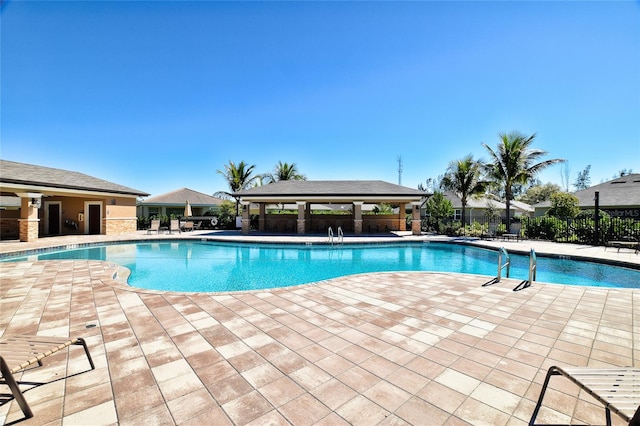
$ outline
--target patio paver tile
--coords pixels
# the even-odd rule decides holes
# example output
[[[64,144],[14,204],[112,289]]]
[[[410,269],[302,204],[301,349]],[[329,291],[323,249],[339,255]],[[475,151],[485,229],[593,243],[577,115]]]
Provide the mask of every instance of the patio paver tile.
[[[25,394],[37,417],[19,423],[57,426],[100,415],[113,424],[265,424],[446,424],[527,424],[547,368],[553,364],[605,366],[640,364],[640,331],[640,315],[632,309],[640,303],[640,291],[630,289],[585,288],[538,283],[516,294],[510,290],[518,281],[508,279],[491,287],[481,287],[486,278],[459,274],[395,272],[344,277],[310,286],[232,294],[185,294],[136,290],[112,282],[114,267],[98,261],[29,261],[16,264],[0,264],[0,328],[3,334],[81,335],[86,338],[98,369],[88,371],[83,353],[73,350],[47,358],[46,366],[25,371],[21,380],[45,382]],[[556,423],[603,423],[603,408],[566,381],[552,381],[539,421]],[[0,418],[9,423],[23,417],[15,401],[0,405]]]

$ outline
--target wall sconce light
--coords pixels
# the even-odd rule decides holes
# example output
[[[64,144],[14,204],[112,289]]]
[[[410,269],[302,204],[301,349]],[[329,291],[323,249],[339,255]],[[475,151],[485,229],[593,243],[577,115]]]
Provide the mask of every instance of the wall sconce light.
[[[35,208],[40,208],[41,206],[41,198],[35,198],[35,197],[31,199],[31,206]]]
[[[111,199],[110,202],[111,205],[116,205],[116,199]]]

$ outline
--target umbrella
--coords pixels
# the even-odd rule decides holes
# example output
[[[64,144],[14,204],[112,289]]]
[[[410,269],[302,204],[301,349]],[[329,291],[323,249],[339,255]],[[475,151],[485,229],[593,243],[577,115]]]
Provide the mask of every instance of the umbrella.
[[[192,215],[192,211],[191,206],[188,200],[187,199],[184,211],[184,216],[187,217],[191,217]]]

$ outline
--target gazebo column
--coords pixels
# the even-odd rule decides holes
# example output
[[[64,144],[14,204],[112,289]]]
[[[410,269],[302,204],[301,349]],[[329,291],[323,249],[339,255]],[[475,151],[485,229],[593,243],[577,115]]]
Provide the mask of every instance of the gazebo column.
[[[248,235],[250,230],[250,202],[246,201],[241,201],[242,205],[242,212],[241,227],[242,231],[241,231],[243,235]]]
[[[259,221],[258,219],[259,224],[258,227],[259,231],[263,232],[265,231],[266,215],[266,203],[260,201],[259,206]]]
[[[32,242],[37,240],[39,236],[39,222],[38,213],[41,203],[42,194],[34,194],[29,193],[25,194],[21,194],[21,204],[19,224],[19,238],[21,242]]]
[[[305,234],[306,228],[306,219],[305,221],[306,213],[306,201],[297,201],[296,203],[298,207],[297,231],[297,234]]]
[[[421,229],[420,210],[421,202],[412,202],[412,210],[413,210],[411,226],[413,235],[421,235]]]
[[[363,201],[353,201],[354,210],[353,208],[354,216],[354,232],[357,236],[358,235],[362,234],[362,228],[363,224],[362,215],[362,211]]]
[[[405,225],[406,221],[405,217],[406,215],[406,211],[405,202],[400,202],[398,212],[399,210],[398,217],[398,230],[401,231],[407,230]]]

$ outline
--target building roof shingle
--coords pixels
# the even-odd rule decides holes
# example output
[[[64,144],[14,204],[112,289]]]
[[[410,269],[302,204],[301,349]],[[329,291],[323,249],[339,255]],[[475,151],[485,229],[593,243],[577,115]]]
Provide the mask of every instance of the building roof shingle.
[[[330,180],[308,181],[286,180],[266,185],[254,187],[238,192],[234,196],[246,197],[257,196],[376,196],[398,196],[421,197],[427,195],[425,192],[418,190],[378,180]]]
[[[186,188],[182,188],[163,194],[148,198],[138,203],[140,205],[184,205],[188,201],[193,206],[210,206],[223,204],[224,200],[193,190]]]
[[[52,189],[59,188],[86,191],[93,191],[127,195],[147,196],[147,193],[81,173],[77,172],[5,160],[0,160],[0,184],[6,184],[23,185],[50,188]]]
[[[595,191],[599,192],[599,207],[615,207],[619,208],[640,206],[640,174],[630,174],[573,193],[579,199],[579,206],[583,208],[588,207],[595,207]],[[551,206],[550,200],[548,200],[537,204],[533,207],[540,208],[547,208]]]

